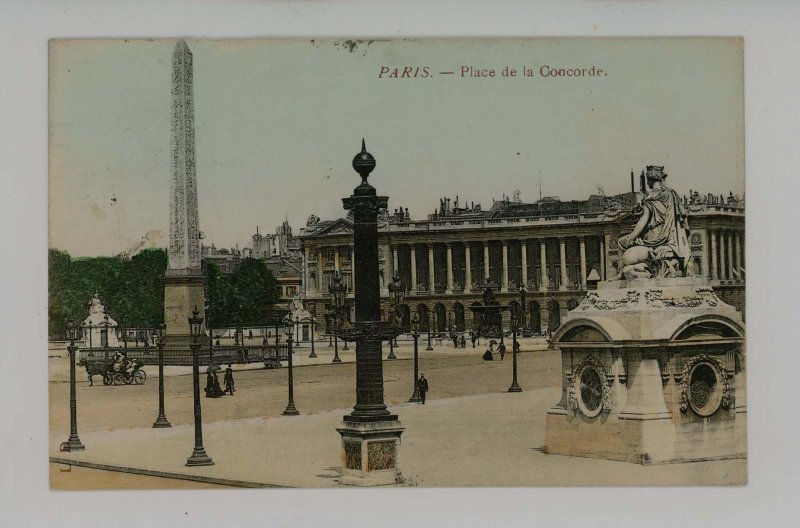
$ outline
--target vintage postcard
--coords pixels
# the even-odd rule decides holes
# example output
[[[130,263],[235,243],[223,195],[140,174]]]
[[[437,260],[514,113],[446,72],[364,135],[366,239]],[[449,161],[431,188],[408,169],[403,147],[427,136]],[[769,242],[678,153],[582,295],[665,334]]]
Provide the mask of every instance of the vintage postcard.
[[[109,489],[243,487],[690,486],[742,485],[747,482],[743,41],[739,38],[600,38],[357,40],[54,39],[49,46],[49,366],[50,480],[51,489]]]

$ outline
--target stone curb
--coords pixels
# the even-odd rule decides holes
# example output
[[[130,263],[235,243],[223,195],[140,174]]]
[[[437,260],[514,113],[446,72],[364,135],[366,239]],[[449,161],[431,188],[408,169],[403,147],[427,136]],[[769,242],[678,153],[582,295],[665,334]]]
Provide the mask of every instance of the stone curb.
[[[145,469],[123,466],[91,462],[51,456],[49,462],[58,464],[71,465],[93,469],[156,477],[200,482],[225,486],[247,488],[293,488],[291,486],[218,478],[199,475],[194,475]]]

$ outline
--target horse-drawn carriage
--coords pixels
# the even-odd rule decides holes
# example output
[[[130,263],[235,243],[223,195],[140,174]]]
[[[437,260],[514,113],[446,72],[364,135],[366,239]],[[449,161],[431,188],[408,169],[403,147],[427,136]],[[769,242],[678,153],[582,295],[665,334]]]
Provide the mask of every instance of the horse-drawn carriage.
[[[85,367],[90,384],[93,387],[93,375],[102,375],[104,385],[118,385],[143,384],[146,379],[146,374],[141,368],[144,364],[136,359],[129,360],[123,356],[116,355],[111,359],[104,359],[96,360],[82,359],[80,365]]]

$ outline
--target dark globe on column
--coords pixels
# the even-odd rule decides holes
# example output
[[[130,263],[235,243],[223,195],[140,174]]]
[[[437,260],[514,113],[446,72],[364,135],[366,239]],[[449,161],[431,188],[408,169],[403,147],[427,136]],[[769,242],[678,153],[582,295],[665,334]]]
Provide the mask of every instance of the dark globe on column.
[[[353,160],[352,165],[355,171],[366,181],[367,176],[373,171],[376,165],[376,161],[372,155],[366,151],[365,142],[362,138],[362,151],[356,155]]]

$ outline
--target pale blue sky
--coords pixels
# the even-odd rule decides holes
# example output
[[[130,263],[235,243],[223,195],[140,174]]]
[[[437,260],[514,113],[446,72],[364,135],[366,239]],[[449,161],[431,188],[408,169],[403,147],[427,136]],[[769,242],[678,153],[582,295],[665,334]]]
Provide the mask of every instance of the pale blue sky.
[[[744,154],[742,40],[736,39],[582,39],[389,41],[361,44],[351,52],[337,41],[187,41],[193,53],[200,225],[208,243],[226,247],[247,244],[256,226],[269,233],[287,216],[297,231],[313,212],[324,219],[343,216],[341,201],[359,181],[350,164],[363,136],[378,165],[370,180],[393,207],[408,207],[413,217],[425,217],[445,194],[485,205],[519,188],[523,201],[538,199],[540,172],[544,194],[580,200],[602,185],[608,195],[628,190],[630,169],[638,173],[645,164],[666,164],[668,183],[680,192],[744,192]],[[73,40],[50,43],[50,245],[79,256],[112,255],[134,244],[149,230],[168,231],[171,51],[176,41]],[[608,72],[607,77],[544,79],[537,74],[543,66],[599,66]],[[426,79],[378,79],[381,66],[429,66],[434,77]],[[438,75],[438,71],[459,71],[462,65],[497,69],[496,79],[473,79]],[[536,70],[535,78],[503,78],[498,75],[506,64],[521,71],[523,64]]]

